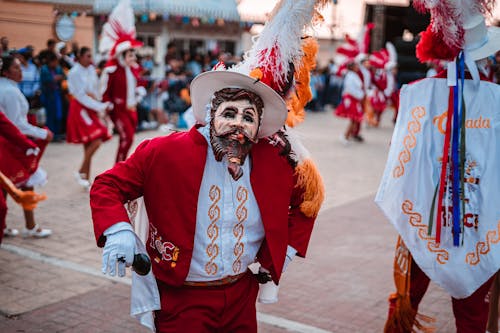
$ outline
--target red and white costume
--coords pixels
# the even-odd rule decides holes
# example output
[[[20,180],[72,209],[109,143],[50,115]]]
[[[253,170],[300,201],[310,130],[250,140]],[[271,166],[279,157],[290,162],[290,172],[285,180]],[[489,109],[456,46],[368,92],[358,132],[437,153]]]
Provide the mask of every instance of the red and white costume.
[[[71,99],[67,123],[67,142],[72,143],[81,143],[85,144],[98,139],[105,141],[110,138],[108,130],[101,117],[106,111],[107,104],[97,100],[99,93],[98,89],[99,83],[97,75],[94,66],[83,67],[81,64],[77,63],[70,71],[68,75],[68,87],[72,98]]]
[[[0,171],[15,183],[23,183],[27,181],[31,174],[37,169],[38,161],[35,153],[38,152],[37,145],[20,132],[2,112],[0,112]],[[6,199],[2,190],[0,188],[0,244],[2,240],[3,232],[5,226],[5,219],[7,211]]]
[[[179,133],[143,142],[126,162],[118,165],[97,177],[91,190],[91,203],[95,234],[98,245],[103,246],[105,240],[102,236],[105,229],[118,222],[129,221],[129,217],[123,204],[144,195],[150,224],[157,229],[155,236],[171,243],[179,249],[176,265],[172,265],[171,260],[153,261],[153,272],[158,279],[172,286],[181,286],[185,281],[188,274],[193,248],[196,220],[196,210],[200,186],[203,179],[208,146],[207,140],[194,128],[186,133]],[[302,190],[294,187],[295,182],[293,170],[288,164],[285,158],[279,156],[278,149],[262,140],[251,149],[251,162],[252,167],[250,177],[253,191],[259,207],[265,231],[265,239],[257,256],[262,265],[269,268],[275,281],[279,282],[288,244],[296,249],[300,257],[305,255],[314,219],[305,217],[300,211],[298,206],[302,201],[301,196]],[[160,255],[157,250],[149,247],[148,252],[152,259]]]
[[[339,105],[335,110],[335,114],[338,116],[351,119],[357,122],[361,122],[363,119],[363,110],[362,101],[365,95],[365,92],[363,82],[361,78],[361,75],[353,71],[348,71],[344,79],[344,86],[343,90],[342,99]]]
[[[136,96],[137,78],[130,66],[132,64],[126,64],[124,58],[126,51],[142,46],[142,43],[135,39],[136,32],[135,25],[134,14],[129,0],[123,0],[114,8],[102,30],[101,39],[99,43],[99,52],[109,54],[109,59],[104,69],[101,77],[100,90],[103,102],[111,102],[115,108],[109,113],[111,118],[119,135],[119,145],[116,160],[116,162],[122,161],[126,159],[129,150],[133,142],[134,135],[138,120],[136,110],[137,101]]]
[[[114,108],[109,114],[119,135],[119,145],[116,158],[116,162],[125,160],[133,142],[134,136],[138,121],[136,109],[137,102],[135,94],[137,84],[137,80],[131,68],[114,59],[110,62],[109,66],[105,67],[101,79],[101,83],[103,92],[102,99],[103,102],[109,102],[113,103]]]
[[[23,163],[19,162],[16,156],[12,156],[4,145],[0,146],[0,150],[4,151],[0,156],[10,161],[5,166],[4,174],[8,176],[15,185],[27,185],[32,186],[45,184],[46,180],[46,175],[44,170],[38,168],[38,164],[48,143],[46,139],[48,134],[49,129],[40,128],[29,123],[27,116],[29,108],[28,102],[18,87],[16,82],[0,76],[0,112],[24,135],[35,144],[40,150],[36,158],[31,161],[29,166]],[[32,179],[27,178],[35,173]]]
[[[417,46],[417,56],[421,62],[436,59],[452,60],[447,72],[403,86],[400,95],[400,109],[385,170],[375,201],[397,230],[404,245],[398,242],[394,267],[394,275],[397,292],[390,297],[390,308],[385,333],[413,332],[412,325],[419,326],[418,306],[431,280],[442,287],[451,296],[457,332],[462,333],[485,332],[487,323],[489,300],[488,294],[493,277],[500,268],[500,249],[498,243],[500,212],[495,200],[499,193],[500,150],[497,145],[500,129],[495,106],[500,105],[500,86],[484,81],[478,70],[478,63],[498,50],[500,43],[500,28],[487,28],[482,12],[486,12],[491,3],[478,1],[462,2],[458,7],[454,1],[415,1],[413,5],[431,11],[431,22]]]
[[[103,247],[105,240],[104,231],[118,222],[129,222],[129,216],[123,204],[143,195],[149,221],[149,238],[146,247],[152,262],[152,270],[158,282],[162,303],[162,311],[157,319],[157,328],[162,329],[161,316],[183,310],[172,308],[179,301],[184,307],[191,301],[183,290],[190,290],[190,286],[185,286],[186,280],[205,281],[211,279],[202,276],[204,271],[196,267],[209,267],[210,262],[215,263],[223,259],[207,257],[203,266],[192,260],[201,258],[198,250],[197,229],[211,220],[216,224],[214,212],[224,213],[224,201],[238,200],[227,196],[219,203],[221,191],[216,188],[223,188],[224,184],[211,184],[212,178],[207,176],[208,155],[208,142],[198,129],[194,128],[186,133],[178,133],[144,142],[129,159],[96,178],[90,194],[95,234],[98,245]],[[257,237],[255,245],[257,260],[270,271],[275,283],[279,281],[289,246],[296,250],[298,256],[305,256],[315,217],[305,217],[299,207],[303,200],[303,189],[295,186],[297,180],[293,170],[285,158],[279,155],[279,150],[266,140],[261,140],[251,148],[250,160],[245,163],[250,170],[247,176],[250,186],[247,190],[254,195],[258,208],[247,213],[261,221],[264,235],[259,237],[259,227],[245,231]],[[247,275],[229,286],[204,288],[186,292],[197,298],[209,297],[210,292],[228,292],[227,288],[232,288],[234,292],[246,294],[247,299],[233,299],[231,305],[245,312],[235,322],[230,321],[223,327],[229,329],[240,322],[246,315],[250,331],[256,330],[255,307],[258,285],[253,277]],[[233,273],[233,265],[225,268],[229,275],[238,275],[245,272],[248,262],[240,258],[244,264]],[[202,195],[206,195],[206,200],[211,200],[213,207],[205,212],[199,210]],[[191,324],[195,332],[208,318],[192,317]],[[216,311],[222,310],[215,301],[208,300],[206,304]],[[239,197],[244,211],[246,199],[251,197]],[[199,190],[208,186],[204,182],[209,182],[209,193]],[[220,230],[212,234],[215,242],[216,235],[223,232],[221,224]],[[169,327],[164,332],[175,332],[175,328]],[[225,168],[222,168],[226,177],[230,177]],[[181,312],[188,317],[189,312]]]

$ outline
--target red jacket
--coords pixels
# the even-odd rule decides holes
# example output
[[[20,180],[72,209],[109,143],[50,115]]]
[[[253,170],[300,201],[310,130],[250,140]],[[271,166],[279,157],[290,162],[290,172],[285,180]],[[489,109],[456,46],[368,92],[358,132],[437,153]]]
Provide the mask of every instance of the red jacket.
[[[108,75],[108,79],[106,89],[103,94],[102,101],[105,102],[112,102],[114,106],[113,112],[123,112],[127,111],[127,82],[125,68],[119,65],[105,67],[103,75]]]
[[[0,169],[10,180],[16,184],[26,181],[32,173],[36,170],[38,158],[34,155],[26,156],[27,150],[37,148],[36,144],[23,134],[19,130],[1,111],[0,113]]]
[[[158,279],[168,284],[178,286],[183,284],[189,270],[194,243],[197,203],[207,155],[207,141],[194,127],[191,131],[153,139],[143,142],[129,159],[97,177],[92,187],[90,196],[95,235],[98,245],[102,247],[105,242],[104,231],[114,223],[130,220],[123,204],[143,195],[150,223],[156,228],[163,241],[173,243],[179,250],[176,266],[163,259],[158,263],[153,260],[153,272]],[[295,186],[294,172],[284,157],[280,156],[277,148],[262,140],[251,149],[252,168],[250,176],[253,191],[259,207],[265,231],[265,239],[257,255],[260,263],[270,270],[275,282],[279,281],[286,254],[287,245],[294,247],[300,256],[305,257],[315,218],[308,218],[300,211],[299,206],[302,201],[303,191]],[[151,258],[158,255],[152,247],[146,246]]]

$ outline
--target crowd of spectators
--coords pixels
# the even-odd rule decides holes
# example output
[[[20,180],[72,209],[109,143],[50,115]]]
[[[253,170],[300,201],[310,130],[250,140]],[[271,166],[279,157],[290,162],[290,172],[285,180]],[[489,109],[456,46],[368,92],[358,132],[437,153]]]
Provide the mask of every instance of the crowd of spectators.
[[[139,119],[138,130],[150,129],[160,127],[161,129],[182,128],[186,126],[182,115],[190,107],[189,86],[192,79],[199,74],[212,69],[215,64],[222,61],[228,68],[242,59],[225,52],[209,52],[203,53],[180,51],[174,43],[168,43],[164,60],[165,72],[158,72],[159,64],[155,63],[153,48],[143,47],[137,51],[139,80],[138,84],[146,88],[147,94],[137,107]],[[17,57],[21,63],[23,78],[18,85],[30,104],[30,117],[36,117],[37,123],[47,125],[54,134],[54,141],[63,141],[69,103],[66,75],[76,61],[79,48],[77,43],[67,44],[63,42],[56,42],[53,38],[47,41],[46,48],[37,53],[31,45],[18,49],[10,49],[8,37],[1,37],[0,42],[0,53],[4,55],[11,54]],[[339,73],[338,66],[332,59],[327,65],[312,71],[310,84],[313,100],[305,106],[307,111],[323,111],[326,106],[334,108],[340,103],[343,86],[343,78]],[[492,80],[500,83],[500,53],[491,59]],[[99,73],[105,65],[106,59],[96,64]]]

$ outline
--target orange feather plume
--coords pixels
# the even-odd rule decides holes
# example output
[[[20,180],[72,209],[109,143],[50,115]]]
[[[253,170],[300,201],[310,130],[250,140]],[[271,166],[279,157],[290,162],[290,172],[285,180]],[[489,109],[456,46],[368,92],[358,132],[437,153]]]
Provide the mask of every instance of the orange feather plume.
[[[292,93],[287,100],[287,104],[289,111],[286,123],[288,126],[293,127],[300,123],[304,120],[305,116],[304,106],[312,99],[312,95],[310,87],[310,71],[316,67],[316,56],[319,48],[316,40],[311,37],[307,37],[302,42],[302,46],[303,54],[300,65],[295,72],[295,93]]]

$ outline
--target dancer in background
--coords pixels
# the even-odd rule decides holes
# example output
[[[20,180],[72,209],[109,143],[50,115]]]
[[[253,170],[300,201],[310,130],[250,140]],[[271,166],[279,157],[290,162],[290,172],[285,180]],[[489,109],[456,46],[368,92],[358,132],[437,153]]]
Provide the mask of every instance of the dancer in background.
[[[125,160],[132,145],[138,121],[136,106],[138,105],[139,92],[145,91],[143,87],[137,88],[137,82],[136,71],[134,70],[138,65],[136,61],[135,49],[141,47],[143,44],[135,39],[135,29],[134,16],[128,13],[128,9],[131,4],[127,1],[121,1],[108,18],[108,22],[104,25],[99,47],[100,53],[107,52],[109,55],[109,59],[105,67],[101,76],[101,89],[103,102],[111,102],[113,105],[113,109],[110,113],[111,118],[119,135],[119,145],[116,157],[116,163]]]
[[[14,162],[5,164],[9,169],[7,175],[11,181],[20,186],[22,190],[32,191],[35,186],[42,186],[47,182],[46,172],[38,166],[39,161],[48,142],[52,140],[53,135],[50,130],[37,127],[30,124],[27,118],[29,104],[19,88],[18,84],[22,79],[22,72],[19,60],[11,56],[2,57],[0,68],[0,110],[18,130],[35,144],[39,151],[37,157],[32,166],[32,170],[20,173]],[[22,232],[23,237],[36,237],[40,238],[49,236],[53,232],[49,229],[45,229],[35,223],[35,219],[33,210],[24,209],[25,223],[25,227]],[[3,160],[5,155],[1,154]]]
[[[365,92],[359,66],[355,61],[350,61],[347,65],[347,72],[344,79],[344,84],[341,102],[335,110],[335,115],[350,119],[350,122],[344,134],[339,138],[343,144],[348,144],[349,140],[352,139],[359,142],[363,142],[363,138],[359,136],[360,129],[364,114],[362,102],[365,96]]]
[[[86,189],[90,188],[90,177],[91,161],[93,156],[103,142],[107,140],[111,137],[105,124],[102,119],[105,113],[113,109],[113,104],[110,102],[103,103],[98,100],[98,87],[99,83],[96,70],[92,63],[92,56],[91,49],[87,47],[83,47],[79,50],[78,61],[69,72],[68,77],[68,86],[71,97],[67,126],[67,135],[66,139],[68,143],[83,144],[84,152],[83,160],[78,171],[75,175],[78,183]]]

